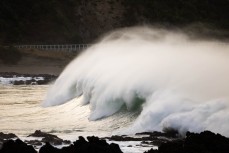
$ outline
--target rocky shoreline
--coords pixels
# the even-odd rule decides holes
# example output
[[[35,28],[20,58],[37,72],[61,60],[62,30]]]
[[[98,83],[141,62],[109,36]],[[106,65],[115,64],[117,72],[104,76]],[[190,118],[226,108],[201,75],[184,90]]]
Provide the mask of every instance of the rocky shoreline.
[[[123,153],[119,145],[112,142],[127,141],[141,141],[141,144],[154,145],[158,146],[158,150],[153,148],[144,153],[228,153],[229,149],[229,138],[223,136],[209,131],[205,131],[200,133],[195,133],[187,132],[185,137],[182,137],[176,133],[149,132],[141,133],[136,134],[136,137],[124,136],[115,136],[100,138],[94,136],[90,136],[86,138],[79,136],[78,140],[72,142],[68,140],[64,140],[54,135],[37,130],[33,133],[27,136],[35,140],[25,140],[24,142],[18,138],[15,134],[5,134],[0,132],[0,153],[38,153],[36,152],[43,153]],[[56,146],[63,146],[61,148]],[[107,143],[110,141],[111,143]]]
[[[50,84],[48,83],[55,81],[58,76],[47,74],[21,74],[13,72],[0,72],[0,84],[4,84],[21,85],[43,85]]]

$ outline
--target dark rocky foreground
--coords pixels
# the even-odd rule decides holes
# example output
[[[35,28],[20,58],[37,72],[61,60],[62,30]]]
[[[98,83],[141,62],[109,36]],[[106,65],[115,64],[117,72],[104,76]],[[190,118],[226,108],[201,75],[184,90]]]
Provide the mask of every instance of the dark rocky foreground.
[[[72,143],[70,141],[64,140],[61,139],[54,135],[42,132],[38,130],[34,133],[28,136],[29,137],[43,137],[41,141],[37,140],[26,141],[24,142],[17,138],[17,136],[13,134],[8,134],[0,133],[0,145],[0,153],[37,153],[37,152],[33,146],[42,145],[44,145],[39,149],[39,153],[122,153],[122,152],[117,144],[113,143],[109,144],[104,140],[94,136],[87,137],[87,141],[86,139],[80,136],[78,140],[77,140]],[[70,145],[66,147],[62,147],[61,149],[56,148],[55,145],[67,145],[65,144],[70,144]],[[10,140],[6,140],[4,139],[9,139]],[[12,140],[15,139],[17,140]]]
[[[156,145],[158,146],[158,150],[152,149],[144,153],[229,153],[229,138],[222,136],[223,135],[213,133],[209,131],[205,131],[198,134],[196,133],[187,132],[185,138],[181,138],[178,134],[174,133],[166,133],[156,132],[148,133],[150,132],[136,134],[136,137],[122,136],[114,136],[107,138],[100,138],[93,136],[87,137],[87,139],[80,136],[79,139],[71,143],[70,141],[63,140],[54,135],[42,132],[39,130],[27,137],[42,137],[42,140],[33,140],[22,142],[17,136],[13,134],[8,134],[0,133],[0,153],[37,153],[36,146],[40,146],[39,153],[122,153],[118,144],[112,143],[111,144],[107,143],[105,139],[108,139],[114,141],[142,141],[142,143],[146,143]],[[68,146],[63,147],[60,149],[54,146],[57,145],[68,145]]]
[[[144,153],[228,153],[229,151],[229,138],[227,138],[219,134],[215,134],[209,131],[204,131],[199,134],[187,132],[186,135],[187,136],[183,139],[162,143],[158,148],[158,150],[156,150],[152,149]]]
[[[13,72],[0,72],[0,77],[6,78],[10,78],[12,79],[9,83],[9,84],[18,85],[44,85],[49,83],[55,80],[56,80],[57,76],[48,74],[21,74]],[[20,77],[25,78],[30,77],[30,79],[18,80],[19,79],[16,79]],[[1,85],[1,80],[0,83]]]

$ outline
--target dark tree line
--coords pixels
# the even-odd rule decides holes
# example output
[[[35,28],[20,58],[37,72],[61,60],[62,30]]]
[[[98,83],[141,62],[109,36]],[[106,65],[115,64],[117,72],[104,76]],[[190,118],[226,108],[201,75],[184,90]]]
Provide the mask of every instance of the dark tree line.
[[[158,24],[166,26],[176,26],[174,27],[186,26],[190,24],[202,23],[206,25],[217,29],[229,31],[229,0],[101,0],[96,1],[84,0],[4,0],[0,0],[0,44],[27,43],[83,43],[89,43],[94,40],[103,33],[116,28],[146,24]],[[112,9],[108,12],[103,12],[102,8],[99,16],[97,10],[101,4],[101,8],[108,6],[102,4],[106,1]],[[121,6],[124,11],[120,13],[119,17],[115,18],[116,24],[106,19],[115,14],[119,13]],[[94,28],[96,26],[99,28]]]

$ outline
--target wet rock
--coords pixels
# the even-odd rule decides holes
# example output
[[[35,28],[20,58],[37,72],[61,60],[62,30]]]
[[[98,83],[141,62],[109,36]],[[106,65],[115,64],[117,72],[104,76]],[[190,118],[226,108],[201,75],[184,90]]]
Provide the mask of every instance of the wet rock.
[[[18,137],[14,134],[13,133],[5,134],[1,132],[0,133],[0,150],[2,147],[4,142],[5,142],[9,139],[17,138]]]
[[[25,83],[26,82],[21,80],[19,81],[13,81],[13,85],[24,85]]]
[[[165,143],[172,141],[175,141],[173,140],[172,140],[158,139],[160,138],[156,139],[154,139],[151,143],[151,145],[158,146],[160,146]]]
[[[28,137],[52,137],[59,138],[55,135],[50,134],[40,131],[42,130],[36,130],[35,132],[27,136]]]
[[[79,137],[79,140],[76,141],[71,145],[67,147],[63,147],[62,149],[58,149],[54,147],[48,143],[40,148],[40,149],[39,153],[122,153],[118,145],[113,143],[109,144],[104,140],[102,140],[97,137],[91,136],[93,137],[87,137],[87,142],[83,137]]]
[[[151,137],[161,137],[174,138],[178,138],[181,136],[177,133],[179,132],[175,130],[167,130],[164,132],[155,131],[153,132],[148,132],[136,133],[136,135],[149,135]]]
[[[61,153],[60,149],[53,147],[50,143],[46,142],[46,144],[40,148],[39,153]]]
[[[13,72],[0,72],[0,76],[4,77],[5,78],[11,78],[20,74]]]
[[[83,138],[85,137],[79,136],[79,139],[73,143],[75,147],[79,147],[87,143],[87,141]]]
[[[158,153],[228,153],[229,151],[229,138],[227,138],[219,134],[215,134],[209,131],[204,131],[199,134],[195,133],[187,132],[186,136],[187,137],[182,140],[177,140],[169,142],[164,143],[160,145],[158,149]],[[157,153],[157,150],[154,150],[152,149],[144,153]]]
[[[41,142],[49,142],[54,145],[60,145],[64,144],[64,140],[59,138],[51,137],[44,137],[46,138],[42,138]]]
[[[11,72],[0,72],[0,77],[7,78],[16,78],[11,81],[10,80],[10,84],[17,85],[44,85],[49,83],[53,81],[58,77],[54,75],[44,74],[22,74]],[[25,77],[29,77],[32,79],[22,80],[17,80],[15,79],[19,77],[22,77],[27,78]]]
[[[2,147],[2,146],[4,142],[4,140],[2,139],[0,139],[0,151]]]
[[[77,141],[73,143],[76,150],[76,152],[83,153],[93,153],[91,152],[97,153],[95,152],[104,153],[122,153],[118,145],[113,143],[109,144],[104,140],[102,140],[97,137],[91,136],[93,137],[87,137],[88,143],[86,140],[85,141],[83,137],[79,138],[80,141],[78,143],[78,139]]]
[[[43,79],[45,80],[39,80],[35,82],[39,85],[44,85],[49,83],[51,81],[49,80]]]
[[[0,139],[9,139],[16,138],[18,137],[14,134],[13,133],[5,134],[1,132],[0,133]]]
[[[41,146],[42,144],[42,142],[38,140],[25,140],[25,144],[26,143],[30,145],[37,146]]]
[[[116,135],[114,136],[104,138],[106,139],[114,141],[142,141],[141,144],[144,145],[150,145],[159,146],[164,143],[177,140],[179,140],[182,138],[175,136],[177,137],[173,136],[172,136],[166,133],[166,134],[162,132],[143,132],[145,133],[141,133],[135,134],[139,136],[140,135],[148,135],[150,136],[142,137],[133,137],[123,136],[119,136]]]
[[[181,140],[177,141],[169,142],[163,144],[162,143],[160,147],[159,145],[159,152],[166,153],[182,153],[184,152],[183,147],[183,141]]]
[[[150,144],[156,146],[160,146],[162,144],[169,142],[179,140],[183,138],[178,134],[178,131],[170,129],[171,130],[166,130],[163,132],[153,131],[155,132],[147,132],[137,133],[135,134],[139,136],[144,135],[150,135],[147,137],[142,137],[142,144]],[[146,141],[151,141],[149,142]]]
[[[188,132],[187,132],[185,141],[184,142],[184,150],[191,150],[189,151],[190,153],[197,152],[203,152],[220,153],[228,153],[229,151],[229,138],[227,138],[219,134],[216,134],[209,131],[204,131],[199,134]]]
[[[50,134],[43,132],[39,130],[36,130],[34,133],[29,135],[28,137],[42,137],[42,140],[39,142],[48,142],[54,145],[70,144],[71,142],[67,140],[64,140],[60,138],[55,135]],[[29,141],[32,143],[38,143],[35,141]]]
[[[104,138],[106,139],[116,141],[142,141],[142,138],[137,138],[125,136],[112,135],[114,136]]]
[[[15,140],[16,141],[12,140],[9,140],[5,142],[4,143],[2,146],[1,151],[0,149],[0,153],[37,153],[35,149],[32,146],[28,145],[19,139]]]
[[[37,85],[37,81],[34,79],[30,79],[32,80],[26,80],[25,83],[27,85]]]
[[[155,149],[151,148],[151,149],[143,153],[159,153],[159,151]]]
[[[111,143],[109,148],[108,148],[106,152],[110,152],[108,151],[111,150],[111,153],[122,153],[122,152],[118,144],[112,143]]]

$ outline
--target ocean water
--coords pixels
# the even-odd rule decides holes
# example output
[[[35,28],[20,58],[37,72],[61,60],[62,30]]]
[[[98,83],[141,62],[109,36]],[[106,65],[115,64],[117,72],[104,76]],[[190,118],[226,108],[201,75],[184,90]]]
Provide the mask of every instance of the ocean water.
[[[47,132],[52,133],[64,138],[75,140],[79,135],[85,136],[96,135],[101,137],[104,136],[111,136],[113,131],[122,127],[129,126],[136,117],[137,116],[133,113],[120,112],[115,115],[108,118],[95,121],[89,121],[88,119],[90,112],[89,105],[81,106],[81,98],[77,98],[72,100],[68,103],[58,106],[47,108],[42,107],[41,103],[44,99],[49,85],[22,86],[4,85],[0,85],[0,131],[6,133],[12,132],[19,136],[24,137],[32,133],[36,130],[41,130]]]
[[[89,104],[82,106],[81,103],[82,98],[74,99],[68,103],[58,106],[47,108],[41,107],[41,102],[43,101],[47,91],[50,85],[33,85],[17,86],[9,85],[0,85],[0,132],[9,133],[15,133],[20,139],[24,140],[37,139],[35,138],[26,137],[32,133],[36,130],[41,130],[58,136],[63,139],[68,140],[74,141],[78,139],[78,136],[84,136],[84,137],[93,135],[101,137],[108,137],[112,135],[113,131],[123,127],[129,126],[133,121],[137,115],[136,113],[129,113],[122,111],[108,118],[95,121],[89,121],[88,119],[90,112]],[[112,143],[111,142],[119,144],[121,149],[125,153],[141,153],[148,150],[152,148],[152,147],[156,148],[158,147],[150,145],[142,147],[140,141],[120,142],[108,141],[108,143]]]

